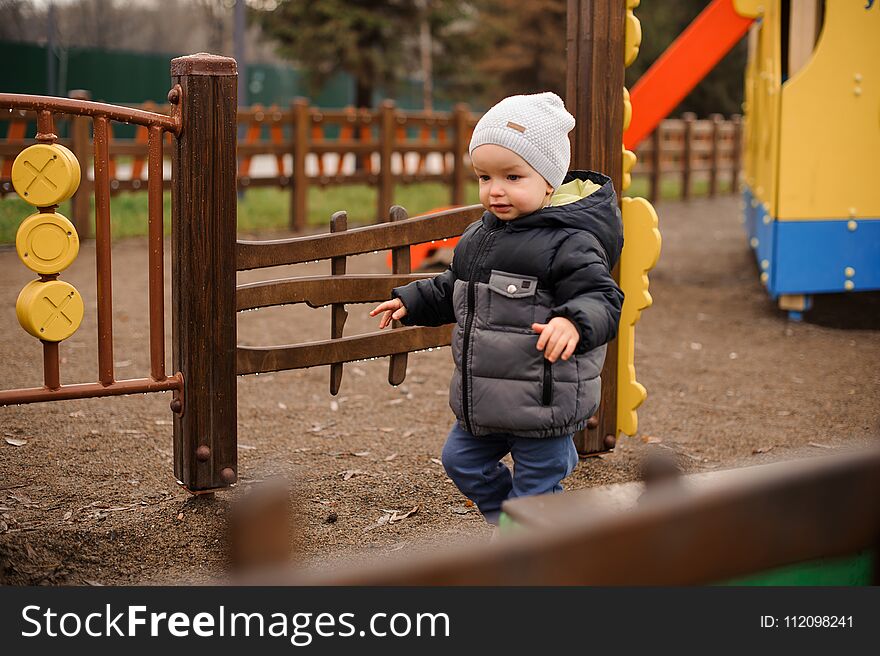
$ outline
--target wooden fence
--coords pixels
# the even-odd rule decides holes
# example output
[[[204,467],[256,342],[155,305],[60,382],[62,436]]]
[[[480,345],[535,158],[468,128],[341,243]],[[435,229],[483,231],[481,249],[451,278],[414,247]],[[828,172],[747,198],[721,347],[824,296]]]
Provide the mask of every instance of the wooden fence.
[[[410,112],[398,110],[392,101],[386,101],[377,109],[354,109],[326,110],[311,106],[305,99],[297,99],[288,108],[255,106],[238,110],[238,190],[270,186],[290,190],[290,229],[300,232],[307,224],[309,187],[364,183],[377,187],[377,222],[387,221],[397,185],[433,181],[449,185],[450,205],[464,205],[465,183],[472,175],[466,155],[468,141],[479,115],[469,112],[466,105],[457,105],[453,112]],[[649,199],[658,200],[663,179],[678,177],[681,198],[690,198],[694,179],[707,179],[710,197],[721,191],[720,181],[727,179],[726,191],[736,191],[739,173],[742,129],[739,115],[727,121],[719,115],[698,121],[692,113],[680,119],[666,119],[636,151],[638,161],[632,174],[649,178]],[[133,139],[109,138],[110,193],[146,190],[147,129],[139,125]],[[13,192],[9,174],[14,157],[23,149],[37,119],[33,112],[18,110],[0,114],[0,120],[6,121],[5,139],[0,140],[0,197]],[[60,134],[68,134],[57,142],[70,147],[87,169],[92,146],[88,119],[58,115]],[[93,194],[93,180],[86,175],[73,201],[72,219],[82,239],[89,236],[89,199]],[[168,113],[171,107],[147,103],[134,107],[151,112]],[[88,91],[74,91],[70,97],[88,101]],[[170,188],[170,171],[166,171],[165,188]],[[263,156],[259,167],[253,158]]]

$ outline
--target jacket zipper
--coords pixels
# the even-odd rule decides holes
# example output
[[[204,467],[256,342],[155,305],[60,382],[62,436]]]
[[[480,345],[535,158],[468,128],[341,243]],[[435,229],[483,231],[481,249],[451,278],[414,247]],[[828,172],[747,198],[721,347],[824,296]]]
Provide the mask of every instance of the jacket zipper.
[[[552,404],[553,392],[551,362],[544,357],[543,363],[544,367],[543,374],[543,381],[542,390],[543,396],[542,401],[543,405],[548,406]]]
[[[470,266],[468,278],[467,301],[467,313],[463,338],[462,357],[462,407],[467,431],[473,435],[473,431],[470,416],[468,373],[468,359],[470,348],[470,339],[475,309],[475,284],[473,280],[474,273],[482,256],[484,248],[491,235],[504,227],[496,227],[486,232],[479,243],[477,253]]]

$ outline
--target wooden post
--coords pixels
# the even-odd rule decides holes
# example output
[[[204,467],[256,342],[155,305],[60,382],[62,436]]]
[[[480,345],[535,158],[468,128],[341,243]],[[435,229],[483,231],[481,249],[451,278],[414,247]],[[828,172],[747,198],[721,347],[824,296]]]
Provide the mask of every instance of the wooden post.
[[[333,303],[331,307],[331,339],[337,339],[342,337],[344,327],[348,314],[343,303]],[[330,394],[336,396],[340,388],[343,372],[343,363],[335,363],[330,366]],[[330,227],[330,233],[347,231],[347,211],[338,211],[331,216]],[[346,271],[346,256],[331,258],[331,275],[344,275]]]
[[[733,159],[731,181],[731,193],[737,193],[739,190],[739,179],[742,162],[742,139],[743,135],[742,124],[742,115],[736,114],[731,117],[733,125]]]
[[[453,142],[453,159],[451,204],[455,206],[465,205],[465,194],[464,189],[467,172],[465,168],[464,158],[467,148],[469,109],[466,104],[459,103],[454,106],[452,120]]]
[[[79,162],[81,169],[81,184],[72,199],[72,214],[71,218],[80,240],[91,238],[91,216],[90,199],[93,194],[93,182],[89,177],[91,153],[89,127],[92,120],[86,116],[76,116],[71,119],[71,129],[72,151]],[[91,93],[86,90],[74,90],[69,93],[71,99],[80,100],[91,100]]]
[[[710,114],[711,126],[712,124],[711,135],[710,167],[709,176],[709,187],[708,192],[710,197],[715,197],[717,193],[717,185],[720,141],[720,137],[722,118],[721,114]]]
[[[652,149],[651,153],[649,198],[651,203],[655,204],[660,200],[662,191],[662,170],[663,126],[663,121],[660,121],[657,125],[651,136]]]
[[[408,353],[399,353],[390,355],[388,379],[389,384],[396,386],[402,384],[405,379],[407,369]],[[406,274],[411,273],[411,253],[409,244],[401,247],[392,248],[392,273],[397,274]],[[395,205],[390,209],[388,221],[393,222],[408,219],[408,214],[403,207]],[[397,328],[402,325],[400,321],[392,320],[392,328]]]
[[[622,0],[567,0],[567,65],[566,106],[578,121],[572,136],[572,169],[593,169],[610,176],[615,190],[620,192],[622,179],[623,102],[621,96],[624,85],[624,44],[626,3]],[[613,448],[617,432],[617,339],[608,344],[606,360],[602,372],[602,398],[594,426],[575,435],[575,444],[580,454],[585,455]],[[613,270],[614,280],[619,280],[619,266]]]
[[[380,151],[380,163],[377,208],[377,221],[388,221],[389,212],[393,203],[394,189],[394,173],[392,169],[392,160],[395,138],[395,103],[391,100],[384,100],[380,107],[380,124],[379,129]]]
[[[236,142],[237,72],[235,59],[201,53],[171,60],[172,83],[180,86],[169,95],[172,102],[180,103],[182,122],[172,157],[172,283],[173,371],[183,373],[184,391],[174,404],[174,471],[181,484],[194,493],[230,485],[237,480],[236,331]]]
[[[292,231],[301,232],[307,224],[308,200],[308,179],[306,171],[306,158],[309,148],[310,122],[311,120],[308,101],[303,98],[296,98],[292,104],[293,125],[291,130],[293,141],[292,188],[292,195],[290,209],[289,226]]]
[[[681,176],[681,200],[687,200],[690,198],[693,134],[693,127],[696,116],[693,112],[685,112],[682,116],[683,124],[684,128],[683,133],[682,169]]]

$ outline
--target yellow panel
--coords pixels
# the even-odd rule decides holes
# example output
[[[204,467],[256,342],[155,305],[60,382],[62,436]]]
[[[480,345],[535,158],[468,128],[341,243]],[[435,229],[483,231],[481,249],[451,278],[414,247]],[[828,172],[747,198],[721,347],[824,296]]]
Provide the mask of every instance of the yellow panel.
[[[77,257],[79,246],[78,236],[72,223],[60,213],[38,213],[27,217],[20,226],[16,235],[16,250],[21,261],[31,270],[40,274],[52,274],[59,273],[68,267]]]
[[[625,296],[619,324],[618,341],[618,355],[617,426],[618,432],[633,436],[637,431],[638,423],[636,410],[647,396],[645,388],[636,381],[634,362],[634,343],[635,325],[639,319],[642,311],[651,305],[652,299],[648,291],[649,282],[647,274],[656,264],[659,258],[661,243],[657,214],[649,202],[642,198],[623,198],[621,204],[624,229],[624,247],[620,261],[620,286]]]
[[[623,98],[624,108],[623,129],[624,133],[628,128],[630,124],[632,116],[632,107],[630,99],[630,95],[627,88],[624,86],[623,91],[624,100]]]
[[[779,209],[775,215],[782,220],[816,220],[880,217],[880,194],[877,189],[878,167],[880,160],[880,15],[880,3],[872,3],[867,10],[865,2],[835,0],[825,4],[825,22],[812,59],[783,86],[780,167]]]
[[[767,204],[770,215],[776,215],[776,195],[778,171],[779,114],[781,77],[781,37],[779,0],[768,0],[764,4],[763,17],[758,27],[757,49],[755,55],[754,84],[754,94],[749,107],[749,115],[751,138],[750,153],[752,160],[750,167],[753,172],[753,180],[749,183],[755,196]]]
[[[58,342],[68,338],[77,330],[84,316],[84,304],[81,296],[73,286],[66,282],[57,280],[46,281],[34,280],[27,284],[20,293],[16,303],[16,312],[20,325],[30,334],[45,341]]]
[[[12,168],[11,177],[14,189],[25,202],[38,207],[47,207],[58,204],[72,196],[79,186],[81,173],[79,164],[73,153],[66,148],[56,144],[36,144],[25,149],[16,157]]]
[[[743,114],[743,128],[742,132],[743,146],[742,162],[744,179],[751,189],[755,187],[755,174],[754,164],[756,157],[754,151],[756,141],[753,134],[754,122],[751,117],[751,110],[755,101],[756,86],[757,53],[760,30],[760,23],[755,23],[748,32],[748,55],[744,78],[745,83],[744,94],[744,101],[742,106]]]
[[[733,5],[736,12],[741,16],[748,18],[757,18],[764,13],[765,7],[768,3],[764,0],[733,0]]]

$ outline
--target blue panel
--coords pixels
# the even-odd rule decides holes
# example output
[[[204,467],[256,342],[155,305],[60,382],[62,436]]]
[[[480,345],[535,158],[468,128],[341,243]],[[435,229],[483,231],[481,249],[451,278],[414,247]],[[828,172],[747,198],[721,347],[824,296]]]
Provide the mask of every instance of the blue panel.
[[[848,279],[844,272],[848,266],[855,270],[855,274],[851,279],[854,284],[854,291],[880,290],[880,219],[858,219],[855,230],[849,230],[847,220],[821,221],[774,221],[771,225],[776,227],[776,246],[770,282],[771,295],[791,294],[829,293],[847,291],[844,284]]]
[[[752,207],[754,196],[753,196],[749,187],[745,184],[743,192],[743,198],[744,206],[743,210],[745,219],[744,223],[748,238],[750,239],[756,236],[756,215],[755,208]]]

